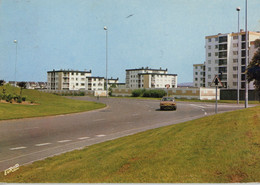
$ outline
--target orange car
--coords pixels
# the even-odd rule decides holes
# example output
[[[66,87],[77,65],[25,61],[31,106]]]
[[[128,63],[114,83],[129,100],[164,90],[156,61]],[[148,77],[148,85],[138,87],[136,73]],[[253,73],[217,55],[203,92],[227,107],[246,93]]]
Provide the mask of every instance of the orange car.
[[[174,98],[172,97],[163,97],[160,102],[160,108],[161,110],[168,109],[176,110],[177,108],[177,106]]]

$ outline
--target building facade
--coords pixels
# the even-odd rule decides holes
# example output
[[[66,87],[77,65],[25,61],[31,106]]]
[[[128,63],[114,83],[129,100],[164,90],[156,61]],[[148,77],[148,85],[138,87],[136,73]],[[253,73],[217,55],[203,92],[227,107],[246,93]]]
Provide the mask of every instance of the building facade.
[[[85,90],[101,91],[105,90],[104,89],[105,80],[104,77],[95,77],[89,76],[91,77],[86,77],[86,79],[87,89]]]
[[[246,58],[246,33],[242,30],[238,33],[219,34],[205,37],[206,58],[205,65],[205,87],[210,87],[215,76],[218,75],[223,85],[223,88],[230,89],[237,89],[237,83],[241,89],[245,88],[245,72],[246,68],[245,64]],[[260,39],[260,32],[252,32],[248,31],[249,49],[251,44],[253,40]],[[249,62],[253,56],[254,52],[249,52]],[[194,68],[193,74],[194,82],[196,77],[195,74],[196,72]],[[249,86],[249,90],[253,88],[252,82]],[[200,87],[204,87],[200,85],[204,83],[196,83]],[[238,83],[239,79],[239,85]]]
[[[177,74],[168,74],[168,70],[166,69],[151,69],[147,67],[146,68],[132,69],[127,69],[126,72],[126,88],[136,89],[139,88],[165,88],[167,84],[170,88],[177,88]]]
[[[87,77],[91,76],[91,69],[90,71],[86,71],[68,70],[60,70],[56,71],[55,70],[51,71],[48,71],[47,74],[47,89],[52,90],[83,90],[87,89],[88,86]]]
[[[194,64],[193,67],[193,87],[205,87],[205,63],[203,64]]]

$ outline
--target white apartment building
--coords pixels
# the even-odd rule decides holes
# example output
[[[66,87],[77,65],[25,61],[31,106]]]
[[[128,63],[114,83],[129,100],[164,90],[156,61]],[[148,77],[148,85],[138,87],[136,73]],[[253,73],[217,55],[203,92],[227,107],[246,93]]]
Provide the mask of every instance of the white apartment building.
[[[90,77],[86,77],[86,82],[87,86],[86,90],[101,91],[105,90],[104,89],[105,80],[104,77],[96,77],[92,76]]]
[[[193,87],[205,87],[205,63],[203,64],[194,64],[193,67]]]
[[[151,69],[147,67],[145,68],[141,67],[143,68],[135,69],[127,69],[126,72],[126,88],[136,89],[139,88],[165,88],[167,84],[168,86],[169,84],[169,88],[177,88],[177,74],[168,74],[168,70],[166,69]]]
[[[48,71],[47,74],[47,89],[52,90],[83,90],[87,89],[87,83],[88,85],[87,77],[91,76],[91,70],[89,71],[65,70],[60,70],[56,71],[55,70],[51,71]]]
[[[239,77],[239,88],[245,88],[245,75],[244,73],[246,69],[245,62],[246,50],[245,33],[242,29],[239,33],[235,33],[219,34],[205,37],[206,45],[205,44],[206,50],[205,73],[205,87],[210,87],[213,80],[216,75],[219,75],[221,81],[224,87],[230,89],[237,89],[237,83]],[[249,31],[248,33],[249,39],[249,47],[253,40],[260,39],[260,32],[253,32]],[[254,52],[249,52],[249,61],[253,56]],[[250,84],[249,89],[253,88],[252,84]],[[195,82],[195,74],[193,75]]]

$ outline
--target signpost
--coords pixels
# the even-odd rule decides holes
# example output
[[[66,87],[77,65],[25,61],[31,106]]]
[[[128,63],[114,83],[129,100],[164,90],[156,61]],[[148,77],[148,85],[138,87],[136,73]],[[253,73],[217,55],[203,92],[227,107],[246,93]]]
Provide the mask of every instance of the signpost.
[[[218,76],[219,75],[216,75],[211,85],[211,86],[215,86],[216,88],[216,96],[215,111],[216,115],[218,112],[217,104],[218,102],[217,98],[218,94],[218,87],[223,87],[223,85],[220,80]]]
[[[165,86],[167,89],[167,98],[168,96],[168,90],[170,86],[170,84],[166,84]]]

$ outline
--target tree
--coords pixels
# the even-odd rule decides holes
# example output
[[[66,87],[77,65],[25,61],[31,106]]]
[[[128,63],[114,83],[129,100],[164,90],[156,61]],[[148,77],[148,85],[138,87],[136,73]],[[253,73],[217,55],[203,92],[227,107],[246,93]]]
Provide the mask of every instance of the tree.
[[[247,78],[249,82],[254,81],[254,85],[259,94],[259,102],[260,100],[260,39],[258,39],[254,41],[254,44],[257,49],[257,50],[247,68],[246,74],[247,72]]]
[[[5,82],[4,80],[0,80],[0,86],[3,86]]]
[[[22,96],[22,89],[26,89],[26,82],[18,82],[18,86],[21,88],[20,91],[20,96]]]

